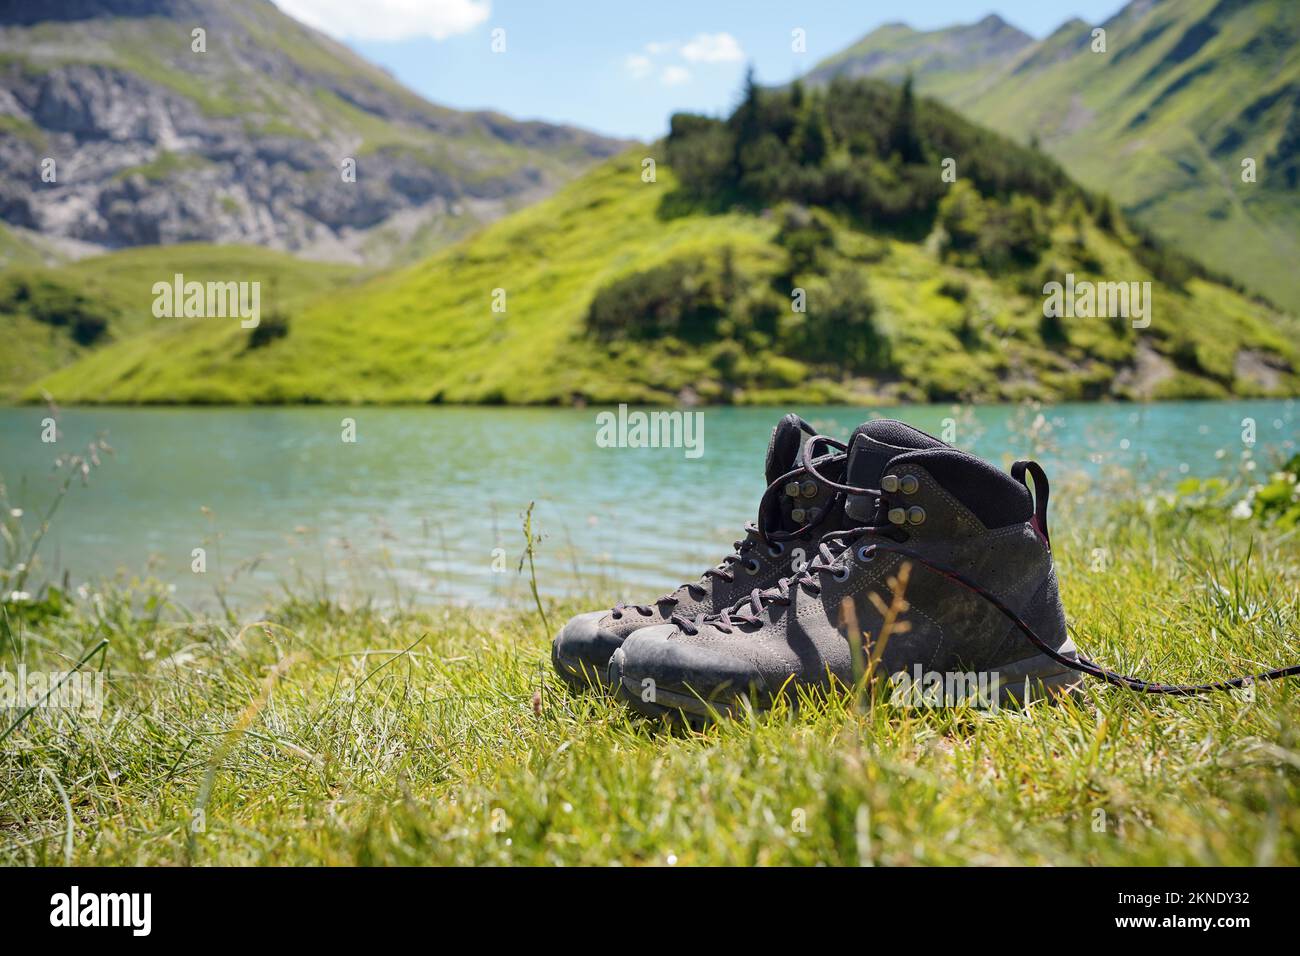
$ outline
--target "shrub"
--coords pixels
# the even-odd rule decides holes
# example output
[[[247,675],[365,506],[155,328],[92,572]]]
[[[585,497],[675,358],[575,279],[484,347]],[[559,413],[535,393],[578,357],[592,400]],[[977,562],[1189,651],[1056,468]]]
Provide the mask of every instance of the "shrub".
[[[833,250],[835,245],[835,236],[833,228],[824,213],[796,205],[787,205],[782,211],[779,229],[775,238],[775,243],[785,249],[788,257],[788,277],[818,271],[825,254]]]
[[[712,356],[712,364],[722,378],[727,382],[735,381],[745,358],[745,351],[737,342],[730,340],[723,340],[717,347]]]
[[[858,372],[885,369],[890,363],[889,342],[876,323],[877,307],[862,270],[841,267],[824,280],[819,280],[808,289],[807,313],[793,313],[781,329],[780,352],[792,357]]]
[[[289,316],[277,310],[260,319],[258,326],[251,328],[247,349],[252,350],[264,347],[275,341],[286,337],[289,333]]]
[[[78,312],[70,317],[70,330],[72,338],[80,345],[88,347],[99,341],[107,334],[108,326],[108,320],[102,315],[83,312]]]
[[[1150,232],[1142,231],[1132,249],[1135,258],[1156,279],[1180,291],[1184,289],[1188,280],[1198,274],[1200,270],[1197,263],[1189,257],[1161,243]]]
[[[618,279],[598,291],[590,304],[585,321],[588,332],[604,340],[619,338],[656,339],[670,336],[696,342],[715,338],[719,320],[726,314],[735,295],[734,271],[707,260],[682,257]],[[724,252],[724,265],[730,256]]]
[[[980,243],[980,260],[987,268],[995,270],[1012,265],[1027,265],[1035,263],[1043,251],[1050,247],[1051,241],[1048,222],[1041,205],[1031,197],[1018,195],[1012,197],[1009,203],[993,206],[986,218],[986,232]]]
[[[965,303],[969,297],[970,291],[968,283],[959,279],[946,279],[941,282],[937,290],[939,294],[958,303]]]
[[[949,248],[962,252],[976,249],[985,230],[986,220],[985,206],[979,195],[966,180],[958,180],[939,204],[938,216],[939,222],[946,234]]]
[[[1070,343],[1064,320],[1061,316],[1050,313],[1044,313],[1039,320],[1039,331],[1040,337],[1044,344],[1051,346],[1061,346]]]
[[[1041,205],[1033,197],[1017,195],[1004,202],[985,201],[967,182],[958,181],[940,203],[938,219],[947,237],[948,249],[978,263],[990,271],[1033,264],[1050,245],[1050,227]]]
[[[667,159],[686,192],[693,196],[708,196],[726,189],[731,175],[731,159],[732,141],[726,126],[713,119],[687,114],[675,114],[671,120],[670,132],[667,142]]]
[[[34,272],[9,274],[0,284],[0,311],[25,314],[34,320],[58,328],[66,328],[74,341],[83,346],[93,345],[107,335],[114,312],[112,308],[53,276]]]
[[[1267,482],[1255,486],[1250,504],[1253,516],[1264,524],[1284,528],[1300,527],[1300,468],[1300,453],[1290,459],[1279,472],[1272,474]]]

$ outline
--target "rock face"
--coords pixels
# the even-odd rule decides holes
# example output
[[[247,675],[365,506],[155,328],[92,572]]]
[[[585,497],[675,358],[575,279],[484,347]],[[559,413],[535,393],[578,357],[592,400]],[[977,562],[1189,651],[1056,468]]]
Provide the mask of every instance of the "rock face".
[[[544,193],[627,144],[568,127],[444,109],[423,100],[349,50],[282,14],[264,0],[13,0],[0,9],[0,219],[81,252],[143,244],[193,241],[254,243],[323,258],[384,261],[408,257]]]

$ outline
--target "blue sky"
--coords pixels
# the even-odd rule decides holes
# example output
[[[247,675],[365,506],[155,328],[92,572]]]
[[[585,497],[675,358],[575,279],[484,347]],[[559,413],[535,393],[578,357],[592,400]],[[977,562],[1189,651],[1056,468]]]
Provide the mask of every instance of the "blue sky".
[[[988,3],[935,0],[887,3],[858,0],[808,0],[804,3],[769,0],[312,0],[274,0],[282,9],[343,41],[430,100],[457,108],[493,108],[512,116],[570,123],[612,135],[649,140],[666,132],[669,115],[680,110],[719,113],[734,104],[746,64],[753,63],[761,83],[784,83],[883,23],[902,21],[921,30],[977,21],[992,12],[1039,38],[1073,15],[1098,24],[1123,6],[1123,0],[994,0]],[[806,53],[792,50],[792,30],[805,30]],[[504,52],[492,52],[495,30],[504,30]]]

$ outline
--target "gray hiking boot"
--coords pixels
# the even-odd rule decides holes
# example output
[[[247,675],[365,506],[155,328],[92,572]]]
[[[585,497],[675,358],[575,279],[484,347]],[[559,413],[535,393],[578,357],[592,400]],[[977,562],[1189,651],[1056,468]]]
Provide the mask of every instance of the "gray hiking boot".
[[[552,659],[557,672],[575,690],[605,683],[611,655],[631,633],[642,628],[668,623],[674,614],[691,617],[723,611],[757,588],[763,590],[800,571],[826,533],[845,527],[843,494],[832,485],[842,480],[846,459],[844,444],[815,434],[814,429],[795,414],[783,416],[773,431],[766,456],[765,473],[769,486],[760,503],[758,522],[747,525],[745,538],[735,543],[733,552],[695,581],[681,586],[648,605],[619,604],[610,610],[585,613],[570,620],[553,640]],[[815,454],[819,478],[813,478],[805,469],[805,454]],[[889,422],[874,422],[865,427],[885,430]]]
[[[609,678],[621,697],[643,714],[678,712],[693,719],[731,711],[745,695],[759,708],[802,687],[850,687],[864,674],[891,681],[894,699],[924,705],[961,702],[989,705],[1073,689],[1082,677],[1065,662],[1078,659],[1067,632],[1046,530],[1047,480],[1038,465],[1021,461],[1010,475],[973,456],[938,443],[911,451],[886,445],[860,428],[849,445],[845,512],[861,526],[825,535],[805,571],[714,616],[673,615],[669,624],[638,630],[612,655]],[[891,601],[900,623],[882,638],[883,624]],[[1024,479],[1026,468],[1033,475],[1037,504]]]

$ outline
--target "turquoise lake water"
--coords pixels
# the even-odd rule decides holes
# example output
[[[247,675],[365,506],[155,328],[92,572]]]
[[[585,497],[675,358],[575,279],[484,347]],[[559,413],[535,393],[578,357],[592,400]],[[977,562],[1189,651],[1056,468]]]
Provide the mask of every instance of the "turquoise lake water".
[[[177,598],[197,608],[210,606],[219,582],[242,604],[262,604],[305,579],[334,594],[413,598],[427,603],[500,604],[527,599],[526,583],[516,572],[522,551],[521,515],[533,501],[539,583],[546,594],[618,593],[644,601],[691,577],[724,554],[753,514],[764,486],[761,463],[771,427],[785,409],[703,408],[700,455],[678,448],[604,448],[597,442],[599,409],[433,408],[63,409],[58,443],[41,442],[42,407],[0,409],[0,472],[29,526],[53,493],[52,462],[103,433],[117,454],[66,499],[43,549],[45,577],[68,575],[75,585],[117,574],[150,574],[174,587]],[[947,426],[958,444],[999,464],[1035,453],[1053,474],[1127,468],[1140,483],[1173,484],[1181,474],[1213,475],[1240,468],[1245,420],[1255,423],[1254,457],[1264,469],[1274,458],[1293,454],[1300,436],[1300,407],[1290,401],[1064,405],[1035,411],[1020,407],[795,408],[823,431],[841,438],[872,414],[899,417],[938,435]],[[1088,504],[1053,495],[1053,508],[1068,517]],[[207,574],[191,571],[193,548],[207,553]],[[342,441],[346,418],[355,420],[355,442]]]

